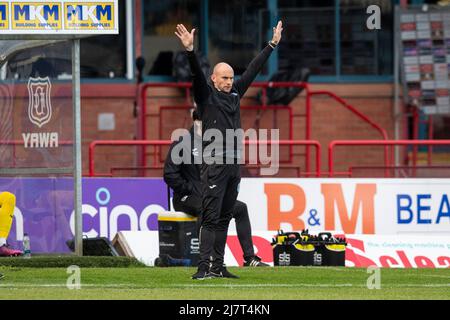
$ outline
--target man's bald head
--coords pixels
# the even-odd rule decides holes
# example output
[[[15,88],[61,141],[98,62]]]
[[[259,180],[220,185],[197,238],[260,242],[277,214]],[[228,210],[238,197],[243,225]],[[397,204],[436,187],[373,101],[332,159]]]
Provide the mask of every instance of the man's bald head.
[[[234,72],[231,66],[228,64],[224,62],[219,62],[221,63],[216,64],[213,70],[213,73],[217,73],[230,72],[228,71]]]
[[[211,75],[211,79],[214,84],[214,85],[217,90],[229,93],[231,90],[233,84],[234,78],[234,71],[232,67],[228,64],[224,62],[219,62],[221,63],[216,64],[213,70],[213,74]]]

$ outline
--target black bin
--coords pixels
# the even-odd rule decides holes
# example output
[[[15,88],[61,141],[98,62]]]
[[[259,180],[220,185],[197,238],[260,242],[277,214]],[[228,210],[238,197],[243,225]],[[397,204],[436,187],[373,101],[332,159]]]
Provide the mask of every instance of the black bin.
[[[161,212],[158,216],[159,244],[160,257],[159,261],[155,261],[155,265],[168,266],[175,266],[179,265],[188,266],[197,266],[199,258],[199,244],[197,228],[197,218],[187,214],[179,212]]]

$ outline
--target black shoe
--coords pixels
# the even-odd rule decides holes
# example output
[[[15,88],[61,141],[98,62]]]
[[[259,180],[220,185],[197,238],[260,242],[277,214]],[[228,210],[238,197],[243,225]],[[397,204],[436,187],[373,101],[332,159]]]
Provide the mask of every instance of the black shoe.
[[[203,280],[211,278],[211,276],[207,269],[203,268],[199,268],[195,274],[193,276],[192,274],[192,279],[195,280]]]
[[[210,277],[215,278],[233,278],[238,279],[239,277],[231,273],[227,270],[225,266],[222,267],[217,269],[216,268],[212,268],[209,273]]]
[[[160,267],[169,267],[169,259],[168,255],[160,255],[159,257],[155,259],[155,263],[154,261],[155,266]]]
[[[254,256],[244,262],[243,266],[248,267],[267,267],[271,265],[265,263],[261,261],[261,258],[257,256]]]

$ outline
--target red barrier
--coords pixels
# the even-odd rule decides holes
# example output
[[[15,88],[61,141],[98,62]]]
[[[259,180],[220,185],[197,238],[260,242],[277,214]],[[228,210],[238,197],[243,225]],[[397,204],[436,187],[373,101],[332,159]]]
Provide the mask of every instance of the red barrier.
[[[94,166],[95,150],[96,146],[138,146],[153,145],[154,147],[172,144],[172,141],[168,140],[95,140],[97,141],[92,141],[89,147],[89,177],[97,176]],[[245,140],[245,145],[263,144],[270,145],[274,144],[283,145],[295,145],[312,146],[316,148],[316,154],[315,158],[316,166],[316,171],[313,173],[319,178],[321,174],[320,170],[321,166],[321,146],[318,141],[310,140],[285,140],[273,141],[255,140],[249,141]],[[157,158],[157,154],[155,151],[154,156],[154,163],[152,168],[156,167],[158,163]]]
[[[89,176],[91,177],[95,176],[94,165],[94,157],[95,155],[94,150],[97,145],[110,146],[142,146],[149,145],[158,146],[169,145],[173,142],[170,141],[154,140],[95,140],[90,143],[89,150]],[[155,166],[156,164],[156,158],[155,160]],[[156,151],[155,154],[156,157]]]
[[[332,177],[334,176],[334,148],[337,146],[399,146],[404,145],[421,146],[450,145],[450,140],[338,140],[330,142],[328,149],[328,160],[329,176]],[[389,157],[385,157],[385,161],[384,166],[386,168],[393,167],[389,161]]]
[[[110,174],[104,174],[110,177],[112,177],[117,176],[117,172],[123,171],[127,172],[134,171],[141,171],[143,172],[149,170],[163,170],[163,166],[150,167],[152,166],[143,167],[137,166],[139,167],[112,167],[110,170]],[[279,165],[278,169],[292,169],[296,171],[296,177],[299,178],[301,177],[301,168],[296,166],[293,166]],[[244,165],[247,169],[251,170],[252,169],[260,169],[264,167],[261,165]],[[96,174],[97,177],[100,174]],[[137,175],[140,176],[145,176],[143,175]],[[241,177],[245,177],[244,175]]]
[[[276,111],[281,110],[288,110],[289,120],[289,127],[288,140],[293,140],[293,111],[291,106],[282,106],[273,105],[269,106],[242,106],[240,110],[259,110],[263,111],[270,110]],[[179,105],[177,106],[160,106],[160,114],[167,110],[189,110],[194,107],[190,105]],[[159,118],[159,135],[158,139],[163,140],[163,118],[161,115]],[[291,145],[289,152],[289,159],[287,163],[293,163],[293,145]],[[146,162],[144,158],[143,165],[146,166]],[[283,160],[281,163],[285,163]]]
[[[148,107],[147,106],[147,90],[150,88],[177,88],[185,90],[186,105],[192,105],[192,100],[190,92],[193,83],[187,82],[174,83],[166,82],[162,83],[145,83],[140,85],[140,101],[139,105],[141,106],[141,139],[143,140],[147,139],[147,121],[146,116]],[[309,87],[307,83],[297,82],[255,82],[250,86],[254,88],[262,88],[262,105],[255,107],[262,110],[269,108],[273,108],[278,107],[273,105],[267,105],[267,88],[290,87],[295,87],[305,89],[306,93],[306,127],[305,139],[308,140],[311,138],[310,109]],[[310,158],[309,145],[306,148],[306,170],[310,172],[309,156]],[[146,156],[144,151],[142,151],[141,158],[141,165],[146,167]],[[292,110],[290,110],[290,119],[291,129],[292,131],[293,117]],[[289,139],[293,140],[293,135],[290,131],[289,135]],[[244,109],[247,107],[243,106],[240,108]],[[292,158],[290,155],[290,159],[292,163]]]
[[[391,173],[388,176],[398,178],[411,178],[424,177],[429,178],[433,177],[438,178],[450,178],[450,166],[386,166],[351,166],[348,170],[349,177],[367,177],[367,173],[367,172],[371,172],[370,178],[377,177],[372,174],[378,170],[384,172],[387,170]],[[423,171],[427,172],[428,174],[421,176],[416,173]],[[366,175],[362,176],[357,174],[363,170],[366,174]],[[432,172],[431,175],[428,173]]]
[[[262,104],[260,108],[273,107],[267,105],[267,90],[270,88],[295,87],[304,89],[306,94],[305,129],[305,140],[311,140],[311,107],[312,109],[311,100],[312,96],[319,95],[326,95],[332,98],[358,117],[358,118],[372,126],[381,136],[385,140],[389,139],[386,130],[372,120],[361,112],[349,104],[343,99],[331,92],[323,90],[315,91],[311,91],[309,84],[300,82],[255,82],[250,86],[254,88],[262,88]],[[139,88],[140,92],[141,120],[141,139],[147,139],[146,119],[147,109],[147,90],[150,88],[179,88],[185,91],[186,104],[191,106],[192,102],[190,91],[192,86],[191,82],[177,83],[171,83],[166,82],[162,83],[147,83],[141,84]],[[306,146],[306,150],[305,154],[306,158],[306,171],[310,172],[310,153],[309,146]],[[146,156],[143,150],[141,157],[141,165],[145,166],[146,162]],[[388,150],[386,146],[385,151],[385,162],[388,162]],[[292,113],[290,122],[292,125],[294,116]],[[293,139],[291,135],[289,139]]]

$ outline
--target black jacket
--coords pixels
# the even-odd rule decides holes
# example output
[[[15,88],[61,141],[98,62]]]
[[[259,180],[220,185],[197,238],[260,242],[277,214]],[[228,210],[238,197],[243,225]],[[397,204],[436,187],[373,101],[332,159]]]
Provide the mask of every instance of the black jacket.
[[[273,50],[271,46],[267,45],[251,62],[240,78],[234,82],[230,93],[218,91],[211,82],[206,79],[204,74],[201,69],[197,58],[194,51],[187,52],[193,78],[194,99],[197,104],[198,113],[202,121],[202,132],[204,133],[209,129],[219,129],[225,140],[226,134],[226,129],[232,129],[236,130],[241,128],[240,110],[240,100],[264,65]],[[236,146],[231,150],[227,150],[225,143],[223,148],[225,157],[235,158],[239,158],[236,152]],[[203,147],[205,147],[212,141],[206,141]],[[210,156],[205,153],[204,157]]]
[[[185,136],[181,139],[172,143],[166,158],[164,168],[164,180],[169,187],[174,191],[174,198],[180,198],[184,196],[193,194],[199,196],[201,195],[200,165],[194,163],[199,162],[201,163],[201,150],[197,150],[196,145],[201,142],[194,143],[195,139],[201,140],[201,137],[195,134],[192,126],[189,136]],[[177,145],[180,149],[184,146],[181,144],[187,142],[190,141],[190,164],[183,163],[179,164],[174,163],[171,155],[173,150]],[[182,157],[184,153],[180,152],[179,156]],[[187,149],[187,146],[182,150]]]

